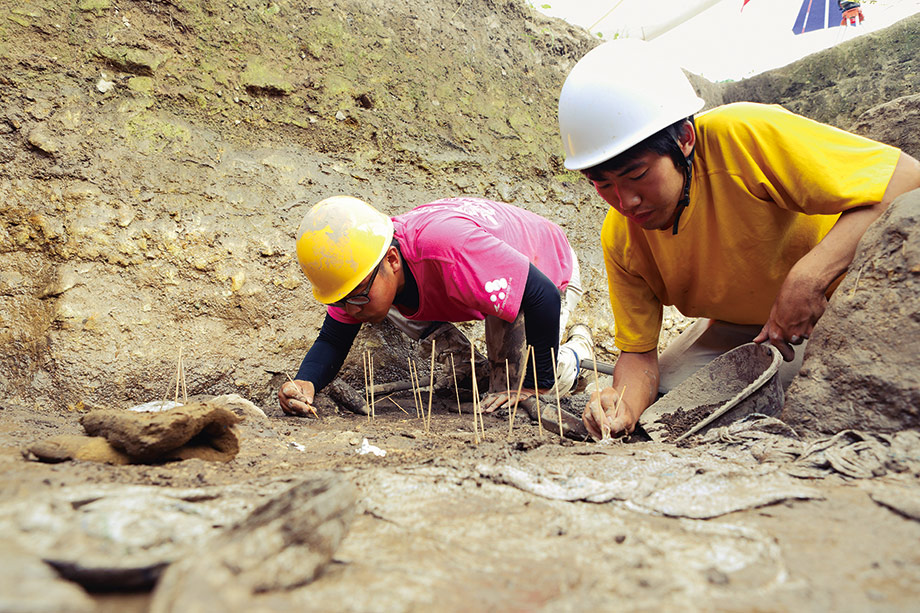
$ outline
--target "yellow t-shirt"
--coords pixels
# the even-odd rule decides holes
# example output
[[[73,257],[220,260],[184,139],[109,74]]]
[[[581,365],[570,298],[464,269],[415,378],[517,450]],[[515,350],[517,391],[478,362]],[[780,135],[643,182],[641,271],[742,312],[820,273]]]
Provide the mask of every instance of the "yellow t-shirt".
[[[611,208],[606,216],[601,236],[616,331],[616,344],[622,351],[643,352],[657,347],[662,316],[662,305],[673,305],[686,316],[711,318],[739,324],[765,324],[777,293],[790,268],[829,232],[843,210],[880,202],[899,158],[900,150],[802,117],[780,107],[738,102],[704,113],[696,119],[697,137],[689,204],[681,216],[677,235],[668,230],[646,231]]]

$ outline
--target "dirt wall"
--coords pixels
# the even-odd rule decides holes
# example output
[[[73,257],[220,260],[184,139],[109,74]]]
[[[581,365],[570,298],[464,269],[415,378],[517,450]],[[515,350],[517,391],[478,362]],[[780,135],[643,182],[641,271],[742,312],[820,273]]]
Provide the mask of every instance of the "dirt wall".
[[[237,393],[269,407],[276,389],[297,367],[323,318],[294,259],[293,233],[308,204],[335,193],[358,195],[391,214],[443,196],[470,194],[511,202],[552,218],[565,228],[580,256],[586,295],[578,318],[592,327],[601,359],[613,359],[612,321],[597,233],[607,208],[578,174],[564,171],[556,124],[557,92],[573,63],[599,41],[582,30],[540,15],[522,0],[434,1],[396,4],[375,0],[205,1],[38,0],[0,9],[0,202],[0,398],[17,403],[78,408],[143,402],[170,394],[181,350],[190,393]],[[881,36],[908,69],[913,63],[901,50],[916,30],[916,20]],[[359,337],[358,347],[384,351],[391,335],[387,330],[368,330]],[[896,97],[915,85],[908,77],[887,79],[878,96]],[[720,90],[693,77],[710,104],[719,103]],[[872,62],[848,63],[854,73],[882,70]],[[357,351],[344,370],[360,379]],[[806,112],[815,100],[799,87]],[[676,330],[678,320],[666,317],[668,331]]]
[[[859,117],[868,110],[907,95],[916,94],[920,89],[920,15],[915,15],[886,28],[811,55],[789,65],[737,82],[724,84],[723,102],[748,101],[780,104],[791,110],[816,120],[851,130]],[[905,147],[913,155],[920,155],[920,149]]]

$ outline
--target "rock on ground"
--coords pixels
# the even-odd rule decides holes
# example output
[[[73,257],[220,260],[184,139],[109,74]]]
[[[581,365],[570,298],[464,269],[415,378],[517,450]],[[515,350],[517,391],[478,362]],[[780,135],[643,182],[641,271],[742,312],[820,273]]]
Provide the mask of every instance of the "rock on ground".
[[[0,502],[0,532],[8,543],[17,545],[52,566],[63,577],[90,589],[108,591],[150,589],[167,566],[192,552],[202,550],[225,529],[241,521],[264,501],[281,495],[290,488],[289,481],[249,482],[236,485],[184,489],[122,484],[83,485],[59,488]]]
[[[80,586],[61,579],[54,571],[37,556],[28,553],[9,540],[2,540],[0,544],[0,611],[7,613],[90,613],[95,608],[92,600]]]
[[[836,291],[808,344],[801,372],[788,389],[782,419],[802,433],[832,433],[847,429],[889,432],[920,427],[920,354],[916,349],[920,336],[920,190],[915,190],[896,199],[887,210],[868,230],[860,242],[847,276]]]
[[[217,406],[195,402],[165,411],[152,413],[117,410],[100,410],[91,412],[81,417],[81,423],[89,436],[103,437],[116,448],[123,451],[134,460],[145,462],[175,458],[184,459],[194,457],[216,461],[229,461],[239,452],[239,440],[235,425],[242,419],[230,410]]]
[[[920,117],[920,94],[913,94],[899,97],[890,101],[868,109],[857,118],[852,128],[854,132],[881,142],[896,144],[906,153],[916,158],[920,158],[920,133],[916,130]]]
[[[354,515],[356,491],[351,483],[335,475],[330,474],[304,481],[257,509],[244,521],[229,530],[204,550],[196,551],[169,567],[158,583],[150,610],[156,613],[220,610],[225,611],[252,611],[251,600],[254,594],[294,588],[310,582],[322,571],[347,533]]]

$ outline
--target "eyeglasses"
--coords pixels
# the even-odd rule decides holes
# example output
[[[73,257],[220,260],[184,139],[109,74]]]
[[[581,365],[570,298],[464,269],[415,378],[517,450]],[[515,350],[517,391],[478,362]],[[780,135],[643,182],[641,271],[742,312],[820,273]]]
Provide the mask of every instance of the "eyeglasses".
[[[343,308],[344,308],[346,304],[357,306],[361,306],[370,303],[369,293],[371,290],[376,277],[380,268],[379,264],[373,271],[364,290],[356,294],[348,296],[335,302],[329,304]]]

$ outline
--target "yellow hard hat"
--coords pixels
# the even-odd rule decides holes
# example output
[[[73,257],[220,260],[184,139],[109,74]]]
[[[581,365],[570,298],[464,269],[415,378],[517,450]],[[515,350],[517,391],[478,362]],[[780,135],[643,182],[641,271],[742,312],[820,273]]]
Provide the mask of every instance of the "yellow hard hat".
[[[305,216],[298,229],[296,240],[297,256],[302,269],[312,284],[314,297],[322,303],[328,304],[340,300],[356,288],[359,283],[380,263],[391,243],[394,231],[391,219],[361,200],[348,196],[334,196],[316,203]]]

